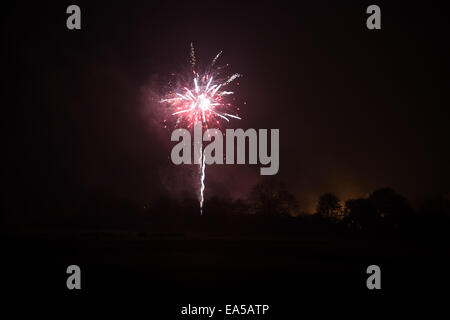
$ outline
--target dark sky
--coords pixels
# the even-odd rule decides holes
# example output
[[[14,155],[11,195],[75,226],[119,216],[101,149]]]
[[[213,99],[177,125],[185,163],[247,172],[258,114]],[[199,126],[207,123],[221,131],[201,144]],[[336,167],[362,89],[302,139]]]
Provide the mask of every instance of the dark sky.
[[[376,1],[382,11],[382,30],[370,31],[365,26],[367,6],[373,3],[364,1],[347,4],[301,1],[295,5],[278,1],[246,3],[227,1],[177,3],[166,1],[156,4],[152,1],[76,2],[82,9],[82,31],[66,30],[66,8],[71,3],[39,3],[7,5],[2,8],[4,60],[3,145],[4,172],[9,196],[75,200],[90,193],[101,191],[142,203],[155,195],[170,191],[180,195],[192,193],[193,170],[188,167],[176,168],[170,161],[170,132],[161,126],[160,105],[151,100],[161,89],[161,82],[168,74],[188,67],[189,42],[194,41],[199,61],[206,63],[220,50],[225,50],[220,61],[230,64],[233,71],[244,74],[236,97],[247,102],[241,113],[244,119],[232,125],[237,128],[280,128],[280,170],[278,175],[298,198],[303,209],[311,211],[318,194],[331,191],[344,199],[360,196],[389,185],[417,204],[425,197],[450,191],[449,113],[448,38],[445,10],[438,4],[415,5],[410,1],[393,4]],[[221,194],[241,197],[260,179],[258,166],[235,166],[208,167],[206,197]]]

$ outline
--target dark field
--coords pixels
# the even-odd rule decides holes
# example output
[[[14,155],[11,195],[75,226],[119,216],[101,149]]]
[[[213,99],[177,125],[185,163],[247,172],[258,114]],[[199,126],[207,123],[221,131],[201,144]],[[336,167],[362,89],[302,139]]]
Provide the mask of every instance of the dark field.
[[[327,239],[309,237],[236,237],[196,235],[150,235],[125,232],[81,233],[28,233],[3,236],[2,242],[6,245],[2,253],[3,289],[11,295],[51,296],[72,295],[93,297],[97,296],[183,300],[189,299],[193,300],[260,299],[259,302],[324,295],[341,296],[417,294],[442,294],[446,289],[445,273],[448,268],[444,247],[428,241],[416,241],[409,239],[340,238],[331,236]],[[82,272],[82,290],[77,292],[66,290],[66,267],[72,264],[80,265]],[[382,272],[382,290],[377,292],[369,291],[366,286],[366,267],[372,264],[380,265]]]

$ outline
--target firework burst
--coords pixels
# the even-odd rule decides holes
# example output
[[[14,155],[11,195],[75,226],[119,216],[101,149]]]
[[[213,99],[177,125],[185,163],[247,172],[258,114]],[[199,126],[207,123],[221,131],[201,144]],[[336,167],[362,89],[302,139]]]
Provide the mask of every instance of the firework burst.
[[[235,93],[232,91],[226,90],[228,85],[241,76],[238,72],[228,76],[223,75],[225,68],[230,65],[216,67],[216,63],[221,56],[222,50],[217,54],[203,72],[197,72],[196,59],[193,43],[190,43],[190,63],[191,67],[189,81],[177,87],[169,92],[160,102],[166,103],[171,110],[171,115],[176,117],[176,127],[185,123],[188,128],[192,127],[197,122],[201,122],[203,127],[220,126],[220,120],[229,122],[230,118],[241,119],[237,114],[232,112],[234,108],[228,97]],[[199,195],[200,213],[202,214],[204,199],[203,195],[205,187],[205,158],[202,152],[199,160],[200,166],[200,190]]]
[[[196,72],[196,61],[194,48],[191,42],[190,60],[192,76],[190,78],[190,82],[183,85],[170,92],[166,97],[161,100],[162,103],[168,103],[173,110],[172,115],[177,117],[177,126],[184,121],[188,122],[188,127],[191,127],[195,121],[201,121],[205,127],[213,125],[220,125],[219,119],[229,122],[230,118],[241,119],[237,114],[232,114],[233,107],[227,96],[233,95],[235,92],[226,90],[227,86],[242,75],[235,73],[225,78],[222,73],[225,66],[219,67],[215,67],[217,61],[221,55],[222,51],[217,54],[203,73]]]

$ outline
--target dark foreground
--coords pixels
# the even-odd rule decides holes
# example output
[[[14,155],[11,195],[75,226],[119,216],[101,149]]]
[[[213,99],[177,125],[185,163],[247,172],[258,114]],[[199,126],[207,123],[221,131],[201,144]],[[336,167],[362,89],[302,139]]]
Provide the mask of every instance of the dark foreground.
[[[446,291],[448,264],[446,260],[447,252],[441,252],[445,246],[428,242],[412,242],[406,239],[398,241],[369,239],[321,239],[294,237],[251,237],[243,238],[220,236],[160,235],[156,236],[127,233],[55,233],[29,232],[25,234],[3,235],[2,243],[6,245],[1,258],[3,282],[2,289],[9,297],[58,296],[68,296],[130,298],[188,300],[202,300],[253,299],[260,302],[282,299],[293,299],[322,295],[329,296],[412,295],[419,296],[440,295]],[[82,272],[82,290],[76,292],[66,289],[66,267],[73,264],[80,265]],[[375,292],[366,288],[366,267],[373,264],[380,265],[382,273],[382,290]]]

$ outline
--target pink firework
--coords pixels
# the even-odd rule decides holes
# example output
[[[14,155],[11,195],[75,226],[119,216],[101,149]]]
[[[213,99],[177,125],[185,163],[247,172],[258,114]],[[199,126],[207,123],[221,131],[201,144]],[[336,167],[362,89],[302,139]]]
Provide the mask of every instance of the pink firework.
[[[231,95],[235,92],[226,90],[227,86],[241,75],[237,73],[227,77],[220,75],[225,67],[214,67],[222,52],[218,53],[206,69],[204,73],[200,73],[195,70],[195,66],[196,62],[194,49],[191,42],[191,50],[190,59],[192,70],[192,75],[190,81],[183,86],[175,89],[160,101],[163,103],[168,103],[173,110],[172,115],[177,117],[177,125],[186,120],[188,127],[191,127],[195,121],[200,121],[207,127],[211,125],[220,125],[219,119],[229,122],[230,118],[241,119],[238,115],[229,113],[233,107],[227,96]]]
[[[241,119],[238,115],[229,113],[233,106],[227,97],[233,94],[233,91],[227,91],[226,87],[241,75],[237,73],[227,77],[222,76],[223,67],[214,67],[222,52],[222,50],[217,54],[203,73],[196,72],[196,58],[193,44],[191,43],[190,59],[192,75],[191,80],[167,94],[160,102],[165,103],[172,109],[171,114],[177,117],[176,126],[185,121],[188,128],[193,126],[197,122],[201,122],[203,126],[208,127],[212,125],[220,125],[220,120],[230,121],[230,118]],[[199,196],[200,214],[202,214],[203,210],[205,182],[205,158],[202,152],[199,159],[201,164],[199,172],[200,180]]]

